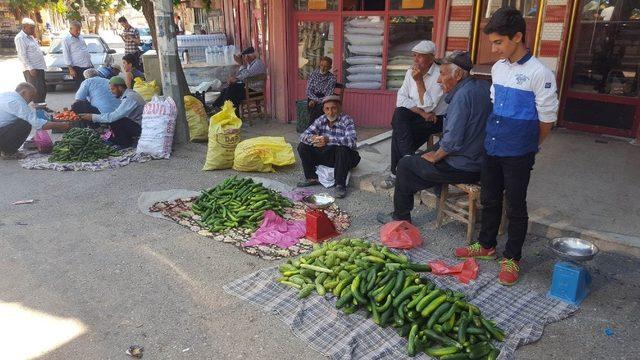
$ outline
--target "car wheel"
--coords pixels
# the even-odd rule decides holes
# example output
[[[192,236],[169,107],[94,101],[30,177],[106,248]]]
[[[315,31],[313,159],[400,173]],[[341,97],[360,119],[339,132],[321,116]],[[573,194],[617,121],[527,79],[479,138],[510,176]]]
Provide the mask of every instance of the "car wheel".
[[[46,85],[47,91],[50,92],[55,92],[56,88],[56,85],[54,84],[52,85]]]

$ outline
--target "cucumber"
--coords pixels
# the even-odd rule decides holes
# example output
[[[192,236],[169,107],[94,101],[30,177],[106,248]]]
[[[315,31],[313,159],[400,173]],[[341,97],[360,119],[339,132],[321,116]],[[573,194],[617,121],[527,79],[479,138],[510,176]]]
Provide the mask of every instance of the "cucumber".
[[[428,355],[434,357],[438,357],[446,355],[457,354],[460,350],[460,349],[454,346],[450,346],[446,347],[427,348],[424,352]]]
[[[428,305],[428,304],[442,294],[442,290],[438,289],[436,289],[432,291],[420,301],[416,307],[417,312],[422,312]]]
[[[421,290],[422,286],[418,285],[414,285],[406,288],[394,299],[393,304],[396,307],[400,305],[405,299],[407,299],[413,294]]]
[[[438,307],[429,318],[429,322],[428,320],[427,325],[428,328],[432,328],[433,326],[440,317],[443,314],[448,311],[451,306],[453,306],[453,304],[448,302],[446,302],[442,304],[438,306]]]

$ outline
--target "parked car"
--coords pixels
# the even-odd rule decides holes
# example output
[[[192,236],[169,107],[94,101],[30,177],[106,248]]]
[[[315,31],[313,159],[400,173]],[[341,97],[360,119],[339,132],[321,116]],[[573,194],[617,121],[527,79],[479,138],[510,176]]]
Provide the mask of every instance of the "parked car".
[[[152,37],[150,31],[151,30],[148,27],[144,28],[138,28],[138,31],[140,36],[141,46],[148,45],[152,46]]]
[[[62,38],[56,38],[52,40],[52,44],[49,51],[45,57],[47,68],[45,71],[45,79],[48,91],[55,91],[56,86],[67,83],[72,83],[73,79],[69,74],[62,53]],[[96,68],[103,66],[109,66],[113,64],[114,60],[112,55],[117,51],[110,49],[106,42],[98,35],[92,34],[83,35],[88,49],[91,56],[92,65]]]

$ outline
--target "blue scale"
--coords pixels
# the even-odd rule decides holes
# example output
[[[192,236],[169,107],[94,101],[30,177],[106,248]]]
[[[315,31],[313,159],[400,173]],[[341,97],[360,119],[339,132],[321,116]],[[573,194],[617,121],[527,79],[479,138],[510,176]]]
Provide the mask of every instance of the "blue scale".
[[[548,293],[549,296],[574,305],[579,305],[589,294],[592,277],[586,268],[579,263],[590,260],[597,254],[599,250],[596,245],[584,239],[576,238],[564,237],[550,240],[550,246],[555,253],[564,261],[558,261],[554,266],[550,289]]]

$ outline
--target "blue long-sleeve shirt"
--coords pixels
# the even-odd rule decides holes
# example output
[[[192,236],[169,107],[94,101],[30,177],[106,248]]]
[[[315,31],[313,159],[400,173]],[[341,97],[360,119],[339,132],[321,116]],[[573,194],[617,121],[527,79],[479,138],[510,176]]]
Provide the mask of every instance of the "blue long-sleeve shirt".
[[[487,120],[491,113],[492,107],[488,82],[469,77],[460,82],[446,95],[445,100],[448,104],[447,112],[443,124],[443,136],[438,146],[448,154],[444,159],[448,165],[460,170],[474,172],[480,171],[485,135],[485,128]]]
[[[84,80],[81,84],[75,96],[75,100],[85,100],[89,101],[91,105],[95,107],[102,113],[110,113],[117,109],[121,101],[112,94],[109,87],[109,80],[101,77],[95,77]]]
[[[136,92],[130,89],[127,89],[120,98],[121,102],[119,106],[113,112],[92,115],[92,119],[94,122],[105,123],[111,123],[126,117],[139,124],[141,123],[145,102],[143,98]]]

